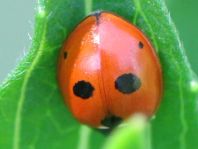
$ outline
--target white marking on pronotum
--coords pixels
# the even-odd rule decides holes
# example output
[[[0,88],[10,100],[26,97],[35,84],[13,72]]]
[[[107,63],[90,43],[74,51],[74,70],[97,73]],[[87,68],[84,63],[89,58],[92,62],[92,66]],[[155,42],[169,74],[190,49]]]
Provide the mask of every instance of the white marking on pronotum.
[[[98,129],[107,130],[109,129],[109,127],[101,125],[101,126],[98,127]]]

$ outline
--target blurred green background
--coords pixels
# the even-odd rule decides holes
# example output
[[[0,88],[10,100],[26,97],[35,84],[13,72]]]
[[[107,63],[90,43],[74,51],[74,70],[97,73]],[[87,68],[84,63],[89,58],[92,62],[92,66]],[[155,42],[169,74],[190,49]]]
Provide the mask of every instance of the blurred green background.
[[[8,0],[4,1],[0,1],[0,82],[3,81],[9,72],[15,67],[18,62],[23,56],[25,52],[27,52],[31,43],[31,38],[33,34],[34,19],[34,15],[36,3],[35,1],[19,0]],[[176,25],[180,35],[181,40],[182,40],[186,50],[187,55],[194,71],[198,74],[198,58],[196,58],[198,55],[198,27],[198,17],[195,16],[198,12],[197,5],[198,7],[198,0],[166,0],[171,15]]]

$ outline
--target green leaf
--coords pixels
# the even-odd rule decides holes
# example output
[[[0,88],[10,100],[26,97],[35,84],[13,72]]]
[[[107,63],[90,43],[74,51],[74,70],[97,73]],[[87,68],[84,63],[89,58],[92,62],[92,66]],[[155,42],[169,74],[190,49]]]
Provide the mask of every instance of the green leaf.
[[[56,1],[50,0],[39,0],[37,8],[34,38],[32,42],[32,47],[29,52],[20,63],[15,70],[0,87],[0,146],[7,149],[38,148],[50,148],[95,149],[101,148],[107,137],[98,132],[80,124],[74,120],[70,113],[65,106],[57,84],[57,61],[60,49],[65,39],[79,22],[92,11],[98,10],[105,10],[114,12],[137,25],[150,39],[159,55],[163,70],[164,82],[164,95],[159,109],[155,117],[151,121],[152,144],[152,149],[195,149],[198,145],[197,137],[198,139],[198,112],[197,103],[198,85],[197,80],[189,65],[183,48],[174,25],[171,20],[169,13],[165,5],[163,0],[124,0],[120,1],[110,0],[60,0]]]
[[[122,128],[118,127],[116,131],[108,138],[106,143],[103,149],[150,149],[151,145],[150,138],[150,129],[149,124],[147,124],[145,117],[144,117],[141,115],[135,115],[134,117],[130,118],[126,124]]]

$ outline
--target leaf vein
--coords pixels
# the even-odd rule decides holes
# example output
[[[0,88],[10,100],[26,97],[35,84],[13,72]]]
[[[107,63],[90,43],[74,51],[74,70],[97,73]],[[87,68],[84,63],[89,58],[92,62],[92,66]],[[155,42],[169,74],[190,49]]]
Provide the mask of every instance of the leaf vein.
[[[91,129],[89,127],[82,125],[80,129],[79,136],[79,140],[78,149],[89,149],[89,145],[88,144],[91,132]]]
[[[182,130],[180,134],[180,149],[186,149],[186,140],[185,140],[187,132],[188,132],[188,126],[187,122],[185,118],[185,108],[184,99],[183,95],[184,95],[182,88],[182,86],[184,83],[182,75],[184,73],[181,73],[182,71],[179,65],[179,63],[176,63],[175,66],[179,76],[178,87],[179,87],[178,91],[179,90],[180,108],[180,118]],[[176,36],[176,39],[180,49],[183,49],[181,42],[180,42],[176,27],[175,26],[171,21],[169,21],[170,25],[173,27],[173,31]],[[160,1],[164,4],[161,6],[165,6],[162,9],[168,14],[168,11],[166,7],[165,7],[166,5],[164,1]],[[171,56],[171,58],[176,62],[177,60],[174,55],[172,51],[174,50],[170,50],[172,58]],[[169,14],[168,16],[168,20],[172,20],[171,19],[170,15]],[[185,63],[188,64],[187,60],[186,59],[186,58],[183,59],[187,62]],[[181,54],[185,55],[184,53]]]
[[[24,74],[24,79],[22,85],[17,106],[15,120],[14,130],[13,141],[13,149],[19,149],[20,147],[20,140],[21,122],[22,116],[21,118],[24,103],[26,95],[26,90],[29,80],[29,79],[31,76],[31,74],[39,60],[42,55],[42,52],[41,52],[43,49],[45,44],[45,40],[46,30],[47,23],[45,22],[43,27],[43,31],[40,44],[38,50],[37,54],[36,52],[36,56],[33,60],[32,63],[28,69],[27,70],[25,76]],[[42,17],[44,17],[43,15]]]
[[[179,78],[178,85],[180,104],[180,117],[182,128],[182,130],[180,134],[180,148],[182,149],[186,149],[186,143],[185,138],[187,133],[188,127],[188,126],[185,119],[185,108],[183,94],[182,86],[183,82],[182,75],[183,74],[179,73]],[[143,18],[146,24],[147,24],[151,34],[151,37],[153,41],[155,47],[158,52],[159,45],[158,47],[157,41],[155,37],[154,32],[151,25],[150,24],[145,14],[143,13],[140,2],[139,0],[134,0],[136,7],[140,14]],[[180,67],[178,63],[175,63],[175,65],[177,72],[181,72],[181,71]],[[173,53],[171,49],[169,52],[171,57],[172,60],[173,58],[173,61],[176,61]],[[181,49],[181,44],[178,36],[176,36],[178,44]],[[174,28],[175,35],[179,35],[176,33],[176,29],[173,23],[172,25]],[[164,11],[168,12],[166,8],[167,7],[163,7]],[[169,20],[171,20],[170,17],[169,15]],[[165,6],[165,3],[162,5]]]
[[[151,35],[151,38],[155,47],[156,51],[157,53],[158,51],[158,49],[159,47],[155,38],[154,32],[152,27],[150,23],[149,22],[149,21],[144,13],[143,13],[140,2],[139,0],[134,0],[134,3],[137,9],[137,10],[143,18],[145,22],[145,23],[148,27],[150,31]]]
[[[92,2],[93,4],[92,0],[84,0],[85,6],[85,16],[87,16],[92,10]]]

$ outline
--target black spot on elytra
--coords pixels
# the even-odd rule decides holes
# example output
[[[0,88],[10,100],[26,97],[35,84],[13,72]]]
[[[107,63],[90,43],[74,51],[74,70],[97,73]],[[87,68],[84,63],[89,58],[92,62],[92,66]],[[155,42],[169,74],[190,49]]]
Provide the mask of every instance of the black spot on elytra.
[[[139,44],[139,48],[141,49],[145,46],[144,45],[140,40]]]
[[[110,115],[112,116],[108,116],[104,118],[101,122],[102,125],[110,128],[111,129],[115,127],[121,123],[122,122],[122,118],[120,117],[116,117],[118,116]]]
[[[115,88],[121,92],[125,94],[129,94],[134,92],[140,88],[141,84],[141,82],[139,78],[135,75],[131,73],[127,74],[124,74],[118,77],[115,82]]]
[[[94,87],[88,82],[82,80],[82,81],[77,82],[74,86],[73,89],[73,91],[74,95],[75,95],[82,98],[83,99],[87,99],[93,95]]]
[[[63,54],[64,59],[66,59],[68,54],[67,53],[65,50]]]

